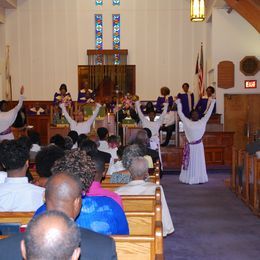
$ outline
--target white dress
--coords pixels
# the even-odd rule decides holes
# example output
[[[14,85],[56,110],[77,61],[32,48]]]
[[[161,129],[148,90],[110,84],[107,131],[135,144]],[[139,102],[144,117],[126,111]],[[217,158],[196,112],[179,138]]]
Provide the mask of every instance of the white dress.
[[[17,116],[17,114],[21,108],[23,104],[23,101],[24,97],[20,95],[19,102],[14,108],[9,111],[5,112],[1,112],[0,110],[0,133],[4,132],[5,131],[13,124]],[[9,134],[1,135],[0,136],[0,142],[3,140],[9,140],[14,139],[13,133],[7,133]]]
[[[101,105],[97,103],[95,110],[94,109],[93,114],[87,121],[81,122],[77,122],[71,118],[67,111],[64,103],[62,103],[59,105],[62,110],[62,112],[70,125],[70,129],[71,131],[75,131],[79,134],[77,135],[83,134],[87,134],[90,132],[91,128],[91,127],[97,116],[99,112]]]
[[[182,182],[188,184],[196,184],[208,182],[208,178],[206,170],[206,166],[205,159],[203,142],[202,141],[197,144],[189,144],[190,152],[190,158],[188,166],[186,170],[184,170],[182,165],[181,173],[179,179]],[[179,99],[175,102],[177,103],[178,113],[182,121],[185,134],[188,141],[190,143],[196,142],[202,138],[205,132],[207,122],[210,117],[216,101],[214,100],[212,101],[210,106],[207,112],[204,117],[197,121],[193,121],[185,117],[182,111],[182,106]]]

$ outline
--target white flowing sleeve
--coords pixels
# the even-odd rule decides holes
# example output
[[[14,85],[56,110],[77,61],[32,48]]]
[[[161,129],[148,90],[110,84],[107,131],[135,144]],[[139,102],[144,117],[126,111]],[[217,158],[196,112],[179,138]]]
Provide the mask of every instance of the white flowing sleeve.
[[[87,124],[91,126],[96,118],[99,112],[101,106],[98,102],[92,116],[86,121]]]
[[[165,116],[167,113],[168,108],[169,104],[168,103],[164,103],[164,106],[163,111],[158,120],[160,120],[158,121],[162,124],[163,121]]]
[[[24,96],[21,95],[19,98],[19,102],[18,103],[14,108],[7,112],[1,112],[0,117],[0,132],[2,132],[9,128],[14,122],[17,116],[17,114],[21,108],[23,104]]]
[[[180,99],[177,99],[176,101],[178,114],[180,118],[184,125],[185,124],[190,120],[183,114],[182,109],[182,105]]]
[[[146,119],[140,108],[140,101],[136,101],[135,103],[135,107],[139,117],[142,122],[143,123]]]
[[[64,103],[60,103],[59,107],[62,109],[62,113],[63,113],[66,119],[70,125],[73,124],[77,123],[76,122],[76,121],[72,119],[68,113]]]
[[[211,102],[210,106],[207,112],[204,116],[205,117],[202,117],[200,121],[204,123],[208,123],[207,122],[212,114],[213,108],[214,110],[214,106],[216,102],[216,101],[214,98]]]

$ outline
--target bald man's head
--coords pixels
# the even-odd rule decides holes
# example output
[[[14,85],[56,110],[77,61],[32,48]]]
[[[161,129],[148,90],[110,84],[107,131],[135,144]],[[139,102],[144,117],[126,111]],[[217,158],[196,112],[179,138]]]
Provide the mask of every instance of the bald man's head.
[[[22,255],[26,259],[50,259],[78,259],[80,252],[80,232],[75,222],[63,213],[56,211],[48,211],[32,219],[28,225],[25,235],[24,241],[22,241],[21,246]]]
[[[129,171],[133,180],[142,180],[149,176],[148,171],[148,163],[146,159],[142,157],[137,157],[133,159],[129,169]]]
[[[63,172],[62,173],[58,173],[52,176],[48,181],[46,185],[45,198],[46,200],[47,210],[58,210],[63,212],[69,216],[69,217],[76,218],[79,213],[81,206],[81,196],[82,186],[81,182],[79,178],[73,175]]]

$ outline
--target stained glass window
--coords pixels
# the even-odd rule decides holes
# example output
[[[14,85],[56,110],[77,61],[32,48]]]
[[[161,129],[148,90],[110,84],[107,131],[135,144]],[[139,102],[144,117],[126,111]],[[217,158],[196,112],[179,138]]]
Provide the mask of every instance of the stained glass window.
[[[115,50],[119,50],[120,48],[120,15],[118,14],[113,14],[113,49]],[[114,64],[118,65],[119,63],[120,65],[120,56],[119,54],[115,54],[114,59]]]
[[[96,14],[95,16],[95,20],[96,36],[96,40],[95,38],[96,44],[96,49],[98,50],[102,50],[103,48],[103,18],[102,14]],[[102,54],[96,56],[96,64],[100,65],[101,63],[102,65],[103,55],[100,55]]]
[[[96,0],[96,6],[102,6],[103,4],[103,0]]]
[[[120,4],[120,0],[113,0],[113,4],[115,7],[115,5],[119,6]]]

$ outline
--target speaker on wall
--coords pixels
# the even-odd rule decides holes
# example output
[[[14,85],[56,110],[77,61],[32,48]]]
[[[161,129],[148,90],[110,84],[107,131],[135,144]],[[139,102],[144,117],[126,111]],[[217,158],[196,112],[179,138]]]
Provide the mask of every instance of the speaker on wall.
[[[245,56],[240,62],[240,71],[246,76],[254,76],[259,71],[260,67],[260,63],[258,59],[254,56]]]

